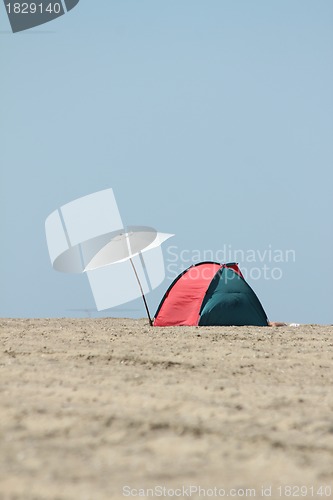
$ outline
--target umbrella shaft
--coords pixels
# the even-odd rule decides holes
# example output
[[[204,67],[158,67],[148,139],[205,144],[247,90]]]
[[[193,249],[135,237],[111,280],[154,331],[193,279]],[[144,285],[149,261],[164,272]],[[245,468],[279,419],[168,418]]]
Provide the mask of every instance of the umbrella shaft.
[[[128,260],[130,260],[132,267],[136,277],[137,281],[138,282],[142,297],[146,310],[148,317],[150,326],[153,326],[153,324],[148,307],[145,296],[143,292],[143,290],[135,267],[133,262],[131,258]]]

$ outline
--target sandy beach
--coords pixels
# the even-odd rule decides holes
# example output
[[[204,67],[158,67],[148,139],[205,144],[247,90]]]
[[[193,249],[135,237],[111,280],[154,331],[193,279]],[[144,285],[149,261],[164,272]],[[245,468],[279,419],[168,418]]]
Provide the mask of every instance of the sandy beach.
[[[0,320],[1,336],[0,465],[0,500],[102,500],[106,499],[176,497],[187,498],[224,497],[281,498],[297,497],[322,499],[333,498],[333,326],[302,325],[298,327],[267,328],[249,327],[197,327],[151,328],[144,319],[4,319]]]

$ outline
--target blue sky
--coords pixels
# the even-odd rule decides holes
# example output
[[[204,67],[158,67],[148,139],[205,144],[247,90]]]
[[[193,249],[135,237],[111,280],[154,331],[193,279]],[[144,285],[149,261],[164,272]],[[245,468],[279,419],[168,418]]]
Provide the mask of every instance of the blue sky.
[[[332,266],[333,68],[333,5],[332,1],[284,0],[206,0],[139,0],[94,2],[81,0],[75,9],[51,23],[12,35],[4,6],[0,4],[0,54],[2,65],[0,109],[1,223],[1,263],[0,316],[5,317],[38,317],[83,316],[88,313],[94,316],[144,316],[144,306],[137,300],[119,309],[95,314],[93,298],[85,276],[58,273],[51,268],[45,240],[44,223],[47,216],[59,206],[86,194],[113,187],[124,223],[151,226],[177,235],[164,246],[166,265],[170,272],[170,248],[179,255],[178,268],[190,265],[186,258],[216,254],[226,247],[245,256],[238,264],[249,273],[255,267],[261,270],[261,277],[250,281],[271,320],[307,323],[332,323]],[[257,256],[267,250],[280,251],[294,250],[295,260],[278,263]],[[171,271],[164,283],[147,297],[153,312],[171,280]],[[281,279],[263,278],[262,266],[281,269]],[[248,250],[257,252],[256,262],[245,261]]]

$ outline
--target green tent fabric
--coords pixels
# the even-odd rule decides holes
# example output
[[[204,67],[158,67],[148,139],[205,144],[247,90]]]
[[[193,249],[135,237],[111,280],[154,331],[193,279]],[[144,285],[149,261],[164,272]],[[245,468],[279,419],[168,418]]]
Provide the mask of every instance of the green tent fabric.
[[[227,267],[223,267],[215,275],[208,289],[200,310],[200,316],[199,325],[231,325],[240,326],[244,325],[267,326],[267,316],[258,298],[252,289],[241,276],[232,269]]]

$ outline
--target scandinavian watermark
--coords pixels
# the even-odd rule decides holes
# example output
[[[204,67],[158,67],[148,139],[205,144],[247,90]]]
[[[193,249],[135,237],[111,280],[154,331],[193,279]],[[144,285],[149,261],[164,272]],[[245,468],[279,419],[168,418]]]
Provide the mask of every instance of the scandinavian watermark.
[[[333,490],[331,485],[274,485],[262,485],[256,488],[247,488],[243,487],[235,488],[227,488],[215,486],[209,487],[205,487],[193,484],[194,485],[182,485],[178,487],[171,488],[164,485],[156,485],[152,487],[144,488],[135,488],[128,485],[123,486],[122,495],[128,498],[189,498],[193,497],[198,498],[265,498],[269,497],[278,498],[301,497],[312,498],[330,498]]]
[[[293,249],[288,249],[274,248],[271,243],[267,247],[260,249],[245,249],[233,248],[231,244],[225,244],[222,248],[215,250],[206,249],[202,250],[196,250],[180,249],[175,245],[167,246],[165,259],[167,275],[170,280],[175,279],[179,273],[193,265],[206,261],[221,263],[235,262],[240,264],[242,274],[246,280],[256,281],[261,280],[280,280],[283,276],[283,269],[286,264],[296,263],[296,251]]]
[[[45,223],[45,231],[47,244],[52,267],[58,271],[68,273],[86,273],[95,302],[98,311],[125,304],[141,296],[146,304],[144,296],[159,286],[165,278],[165,268],[161,244],[174,235],[167,233],[157,232],[154,228],[146,226],[124,226],[112,188],[108,188],[76,199],[58,208],[47,217]]]

